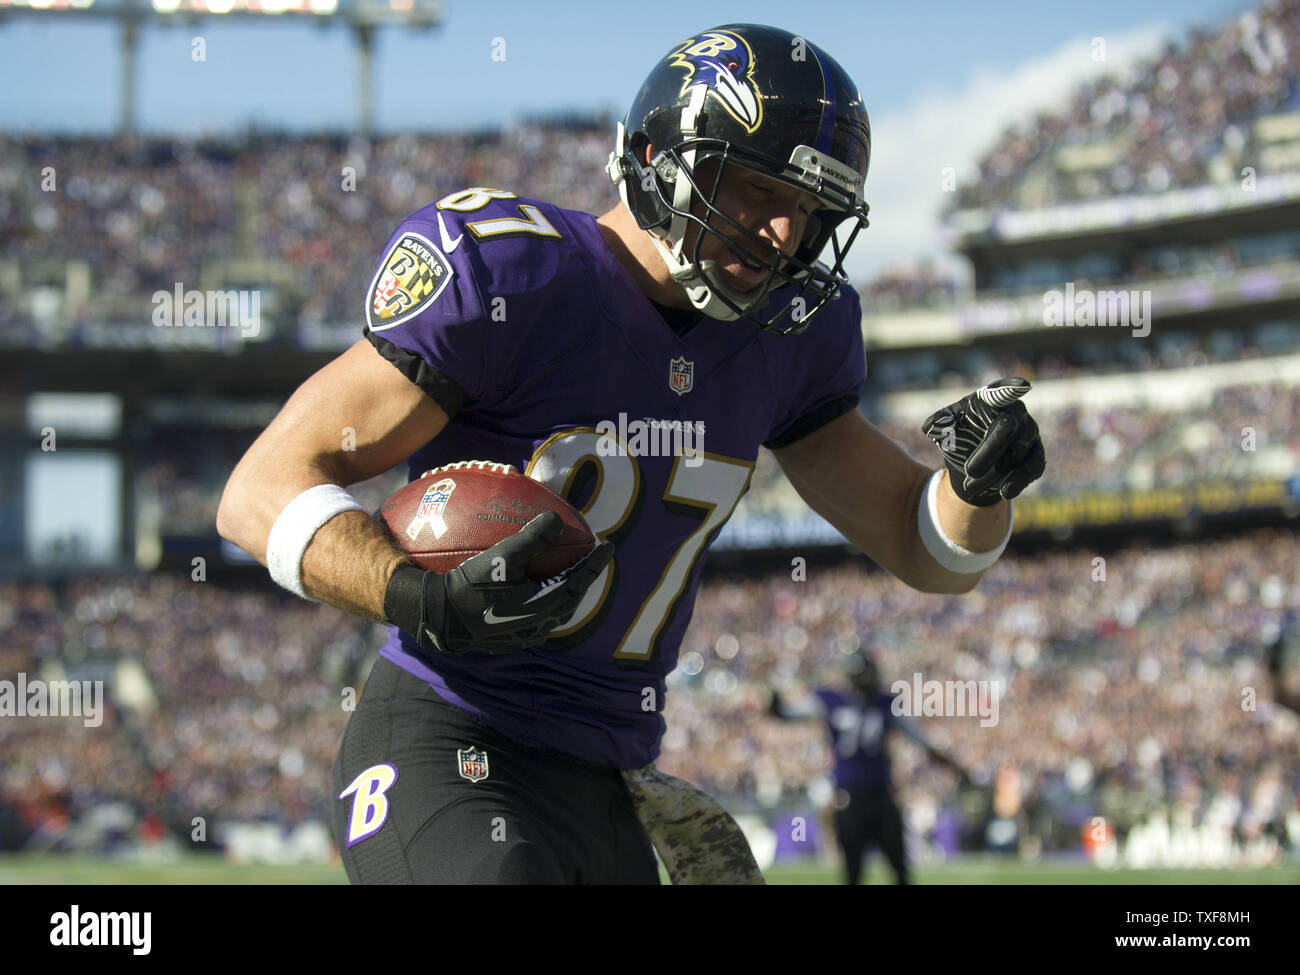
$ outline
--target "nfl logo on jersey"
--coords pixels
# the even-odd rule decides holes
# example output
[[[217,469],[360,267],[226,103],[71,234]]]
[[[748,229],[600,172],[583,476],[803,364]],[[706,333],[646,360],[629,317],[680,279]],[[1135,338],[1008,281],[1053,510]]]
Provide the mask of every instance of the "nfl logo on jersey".
[[[670,360],[670,377],[669,384],[671,390],[679,395],[683,395],[691,390],[693,385],[693,373],[694,363],[681,357]]]
[[[474,747],[466,749],[458,749],[459,774],[471,782],[476,782],[488,777],[489,771],[486,752]]]

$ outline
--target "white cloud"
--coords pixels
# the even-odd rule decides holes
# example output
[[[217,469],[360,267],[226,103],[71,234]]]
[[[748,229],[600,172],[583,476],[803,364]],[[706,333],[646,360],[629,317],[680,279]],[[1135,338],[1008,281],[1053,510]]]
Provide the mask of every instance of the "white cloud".
[[[963,270],[964,261],[951,255],[943,240],[938,215],[947,197],[940,185],[942,168],[955,167],[959,182],[975,175],[978,161],[1008,125],[1041,110],[1061,110],[1079,84],[1108,72],[1118,72],[1153,55],[1174,31],[1165,25],[1151,25],[1120,36],[1106,36],[1106,61],[1093,61],[1091,38],[1077,38],[1003,73],[981,69],[959,93],[924,96],[905,110],[873,120],[873,152],[865,193],[871,209],[871,227],[859,236],[846,265],[850,280],[866,283],[892,264],[909,264],[928,256],[944,267]]]

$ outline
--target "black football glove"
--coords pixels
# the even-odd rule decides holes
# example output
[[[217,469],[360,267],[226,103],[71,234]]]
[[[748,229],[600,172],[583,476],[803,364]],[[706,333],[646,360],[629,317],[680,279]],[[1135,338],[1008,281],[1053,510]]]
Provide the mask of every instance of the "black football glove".
[[[471,558],[444,575],[407,565],[397,567],[389,581],[383,606],[387,620],[414,637],[423,648],[458,654],[471,650],[499,653],[539,646],[550,631],[570,618],[588,589],[608,563],[615,547],[608,542],[599,542],[590,554],[561,574],[541,582],[528,579],[523,565],[547,548],[564,530],[559,514],[544,511],[514,534]],[[493,565],[496,558],[503,559],[504,579],[493,579]]]
[[[963,501],[976,506],[990,506],[1016,497],[1045,471],[1045,456],[1037,425],[1019,400],[1031,387],[1024,378],[1010,377],[982,387],[959,401],[931,415],[922,423],[922,430],[940,449],[945,457],[953,490]]]

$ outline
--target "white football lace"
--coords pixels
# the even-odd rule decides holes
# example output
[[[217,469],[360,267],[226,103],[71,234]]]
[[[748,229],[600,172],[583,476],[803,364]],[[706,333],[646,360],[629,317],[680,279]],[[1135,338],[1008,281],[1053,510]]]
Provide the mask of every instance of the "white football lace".
[[[424,476],[438,472],[452,470],[461,470],[473,468],[483,470],[491,470],[499,473],[512,474],[518,473],[517,469],[512,465],[504,463],[474,460],[468,461],[453,462],[439,467],[427,472]]]

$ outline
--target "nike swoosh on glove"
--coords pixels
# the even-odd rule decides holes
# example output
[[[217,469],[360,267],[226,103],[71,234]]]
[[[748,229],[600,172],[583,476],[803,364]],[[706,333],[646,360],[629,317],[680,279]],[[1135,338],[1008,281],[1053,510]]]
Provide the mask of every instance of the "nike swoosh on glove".
[[[990,506],[1016,497],[1045,471],[1045,456],[1037,424],[1019,400],[1031,389],[1029,381],[1019,377],[1009,377],[984,386],[927,418],[922,425],[923,432],[939,447],[946,461],[953,490],[963,501],[976,506]]]

